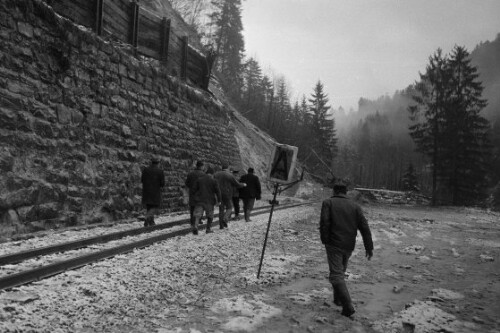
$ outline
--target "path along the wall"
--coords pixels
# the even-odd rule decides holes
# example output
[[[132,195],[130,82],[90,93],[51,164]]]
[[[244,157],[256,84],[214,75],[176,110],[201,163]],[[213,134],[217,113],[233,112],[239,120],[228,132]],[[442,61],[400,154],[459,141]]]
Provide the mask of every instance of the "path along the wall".
[[[156,61],[135,58],[130,50],[101,39],[85,29],[77,26],[55,14],[44,2],[37,0],[0,0],[0,237],[44,228],[93,223],[132,217],[140,210],[140,173],[152,156],[159,157],[166,176],[167,186],[164,192],[162,208],[168,211],[185,210],[181,197],[184,178],[195,160],[202,159],[214,166],[224,160],[234,165],[242,164],[234,134],[230,110],[205,92],[188,86],[174,77],[166,75]]]

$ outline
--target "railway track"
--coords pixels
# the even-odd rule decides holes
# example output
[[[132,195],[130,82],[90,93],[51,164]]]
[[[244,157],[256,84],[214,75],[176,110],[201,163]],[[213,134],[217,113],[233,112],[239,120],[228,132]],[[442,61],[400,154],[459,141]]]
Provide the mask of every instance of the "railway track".
[[[0,278],[0,290],[8,289],[36,281],[93,263],[106,258],[129,252],[135,249],[146,247],[158,242],[191,233],[191,227],[188,228],[152,236],[117,246],[46,265],[20,272],[6,275]],[[136,228],[83,239],[19,252],[7,255],[0,256],[0,266],[18,263],[31,259],[51,254],[59,253],[79,249],[97,244],[101,244],[126,237],[159,231],[182,225],[189,225],[189,218],[164,223],[149,227]],[[313,204],[315,202],[308,202],[296,204],[279,206],[275,206],[274,211],[282,210],[300,206]],[[252,216],[264,214],[269,212],[271,206],[262,206],[254,209]],[[206,223],[198,227],[202,230],[206,228]],[[217,226],[218,222],[214,221],[213,225]]]

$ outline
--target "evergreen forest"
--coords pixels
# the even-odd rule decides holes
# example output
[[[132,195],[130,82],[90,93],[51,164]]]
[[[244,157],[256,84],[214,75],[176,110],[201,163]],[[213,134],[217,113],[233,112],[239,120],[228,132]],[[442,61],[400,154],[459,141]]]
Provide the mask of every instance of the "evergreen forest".
[[[419,192],[430,197],[434,205],[473,205],[500,208],[500,96],[498,92],[500,84],[500,33],[494,41],[479,42],[472,52],[457,44],[447,55],[440,48],[429,56],[427,66],[418,75],[419,79],[413,84],[389,95],[373,100],[360,97],[357,110],[346,110],[339,106],[335,109],[335,96],[328,96],[320,79],[309,92],[296,100],[292,100],[292,88],[283,75],[266,73],[257,59],[246,56],[241,15],[242,0],[194,0],[190,2],[171,0],[172,5],[198,33],[208,52],[216,54],[213,73],[233,105],[252,122],[280,142],[299,147],[299,160],[314,178],[327,184],[336,178],[346,179],[353,187],[366,187]]]

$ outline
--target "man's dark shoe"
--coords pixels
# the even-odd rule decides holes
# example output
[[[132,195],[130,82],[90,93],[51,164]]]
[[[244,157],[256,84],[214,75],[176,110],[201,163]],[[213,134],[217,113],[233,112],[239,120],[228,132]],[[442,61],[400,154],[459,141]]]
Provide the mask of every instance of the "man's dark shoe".
[[[192,232],[194,235],[198,235],[198,229],[193,229]]]
[[[333,285],[335,294],[338,298],[339,302],[342,304],[343,308],[341,314],[342,315],[348,317],[352,316],[355,312],[347,287],[344,281],[340,282]]]
[[[355,312],[354,307],[353,309],[352,305],[349,307],[344,307],[341,313],[341,315],[342,315],[346,317],[351,317]]]
[[[209,234],[207,233],[212,233],[214,232],[210,229],[206,229],[206,233]]]

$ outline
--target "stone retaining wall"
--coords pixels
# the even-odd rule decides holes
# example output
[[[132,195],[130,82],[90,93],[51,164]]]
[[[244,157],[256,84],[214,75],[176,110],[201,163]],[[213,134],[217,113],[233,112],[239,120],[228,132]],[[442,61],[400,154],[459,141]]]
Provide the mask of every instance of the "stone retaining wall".
[[[37,0],[0,0],[0,235],[4,236],[53,227],[102,222],[136,216],[140,210],[141,191],[140,174],[152,156],[160,157],[167,184],[163,197],[163,209],[169,211],[186,209],[182,199],[182,188],[185,176],[196,160],[203,159],[214,166],[223,160],[239,166],[241,161],[229,110],[207,93],[188,86],[163,72],[156,61],[135,58],[129,50],[106,41],[58,16],[42,2]]]

